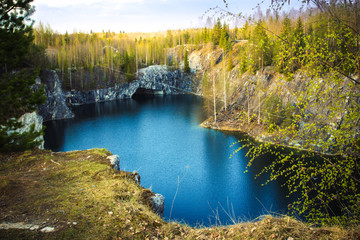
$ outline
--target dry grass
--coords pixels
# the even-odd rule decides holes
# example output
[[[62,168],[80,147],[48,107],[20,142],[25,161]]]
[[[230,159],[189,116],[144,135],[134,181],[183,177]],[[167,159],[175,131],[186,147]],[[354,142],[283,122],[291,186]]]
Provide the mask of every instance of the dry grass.
[[[150,210],[149,197],[154,193],[137,185],[132,174],[113,170],[106,159],[111,153],[103,149],[92,150],[63,153],[54,153],[47,151],[32,151],[10,155],[0,155],[0,222],[22,222],[55,227],[55,232],[49,233],[43,233],[38,230],[34,231],[17,229],[7,230],[0,230],[0,239],[360,239],[360,229],[326,228],[313,228],[287,217],[278,218],[267,216],[255,222],[246,222],[227,227],[193,228],[173,222],[168,224]]]

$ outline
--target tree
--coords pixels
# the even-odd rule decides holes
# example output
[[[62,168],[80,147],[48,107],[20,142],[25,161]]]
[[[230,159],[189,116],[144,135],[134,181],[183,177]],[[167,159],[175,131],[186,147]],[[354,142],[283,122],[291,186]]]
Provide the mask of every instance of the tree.
[[[190,73],[191,71],[189,64],[188,57],[188,52],[189,51],[185,50],[184,63],[184,72],[186,73]]]
[[[214,111],[213,109],[214,117],[214,121],[216,125],[217,122],[217,112],[216,99],[217,101],[216,96],[217,96],[216,93],[216,80],[219,76],[219,74],[217,71],[214,77],[213,75],[212,83],[213,81],[213,87],[212,85],[213,91],[213,105]]]
[[[247,61],[247,69],[254,73],[256,71],[262,68],[271,64],[272,62],[272,51],[271,44],[268,37],[263,25],[265,24],[260,20],[256,25],[254,31],[249,40],[250,44],[249,44],[247,49],[249,57],[246,61]],[[244,63],[242,63],[242,68],[244,68]]]
[[[229,72],[234,68],[234,64],[232,58],[232,54],[230,51],[228,59],[227,67],[226,71],[227,69],[227,72]]]
[[[222,28],[221,31],[221,35],[219,43],[219,46],[225,50],[225,51],[229,51],[231,49],[231,45],[230,36],[228,30],[228,26],[224,23]]]
[[[279,52],[282,56],[283,63],[278,61],[279,71],[291,74],[299,68],[303,73],[305,87],[294,92],[292,104],[284,104],[274,95],[264,102],[271,113],[280,115],[276,118],[268,116],[269,122],[268,128],[270,141],[260,142],[244,141],[242,147],[248,149],[249,167],[263,154],[272,154],[275,158],[271,165],[263,169],[259,174],[270,173],[269,181],[281,179],[289,190],[290,194],[296,194],[297,200],[289,206],[293,214],[304,216],[308,221],[318,224],[341,224],[345,225],[360,224],[360,206],[360,134],[359,130],[360,112],[359,96],[360,60],[359,44],[360,34],[360,6],[358,1],[336,1],[308,0],[301,3],[312,3],[317,9],[317,14],[311,18],[314,25],[305,36],[300,18],[293,30],[289,19],[285,19],[281,35],[273,35],[282,45]],[[272,5],[278,10],[289,0],[274,0]],[[299,149],[288,148],[283,145],[292,143]],[[359,74],[358,78],[353,76]],[[312,108],[316,113],[310,111]],[[277,94],[282,94],[280,90]]]
[[[305,38],[301,21],[299,20],[294,30],[290,30],[289,24],[285,24],[282,37],[287,39],[281,43],[288,46],[279,53],[285,56],[283,71],[288,74],[292,74],[306,64],[302,73],[313,77],[307,79],[306,88],[296,93],[296,109],[291,110],[289,106],[282,106],[284,113],[280,114],[282,118],[273,130],[272,135],[276,135],[279,142],[293,142],[301,141],[301,148],[308,150],[303,152],[286,149],[282,146],[265,143],[259,145],[252,150],[264,149],[261,154],[275,150],[279,153],[271,166],[267,169],[272,180],[282,178],[286,178],[286,185],[291,193],[299,193],[300,198],[291,205],[292,213],[303,215],[310,221],[320,224],[356,224],[360,222],[359,215],[360,211],[359,172],[359,154],[360,150],[359,137],[359,130],[355,127],[360,119],[359,92],[352,76],[356,71],[356,53],[350,49],[355,49],[356,39],[359,39],[359,35],[348,27],[346,21],[342,24],[338,20],[320,12],[317,18],[318,31],[311,37]],[[331,11],[336,12],[343,8],[342,4],[334,4]],[[322,111],[315,115],[308,112],[310,105],[312,109],[322,109]],[[294,118],[288,122],[283,120],[289,118],[285,115],[290,115]],[[258,153],[252,152],[249,154],[255,157]],[[344,16],[351,15],[352,8],[348,13]],[[344,99],[348,99],[348,103],[344,103]],[[346,91],[341,90],[346,87]],[[328,103],[325,107],[324,102]]]
[[[312,4],[320,13],[322,17],[321,21],[328,23],[327,27],[324,29],[330,29],[330,25],[334,26],[341,29],[347,29],[350,34],[356,38],[357,38],[355,46],[352,44],[345,46],[346,50],[352,54],[356,60],[353,64],[357,71],[358,77],[357,81],[353,76],[351,72],[343,71],[336,63],[324,61],[320,58],[317,60],[319,61],[328,68],[331,68],[342,75],[350,80],[360,88],[360,51],[358,51],[359,46],[360,30],[360,15],[358,14],[360,10],[360,5],[358,0],[339,0],[335,1],[329,0],[311,0],[301,1],[297,0],[303,4]],[[291,2],[287,0],[274,0],[271,5],[273,9],[279,10],[287,3]],[[348,35],[342,35],[341,39],[345,41]]]
[[[241,38],[244,40],[249,38],[249,33],[248,35],[249,27],[249,23],[250,22],[246,21],[243,27],[242,29],[241,27]]]
[[[218,17],[216,24],[214,25],[212,33],[211,40],[214,46],[218,45],[220,41],[221,38],[222,26],[219,18]]]
[[[296,26],[294,29],[291,26],[291,21],[287,16],[283,23],[283,27],[281,37],[283,40],[280,44],[280,50],[277,56],[277,63],[278,71],[285,74],[286,76],[291,77],[296,71],[302,67],[304,63],[303,61],[306,60],[304,56],[306,44],[302,21],[301,22],[301,18],[298,18]]]
[[[18,0],[20,1],[7,0],[0,3],[0,71],[0,91],[1,95],[0,102],[0,151],[13,151],[26,149],[34,147],[39,144],[36,139],[42,133],[34,131],[34,126],[32,126],[30,132],[20,133],[16,131],[24,125],[16,120],[25,113],[34,111],[37,105],[43,103],[45,99],[43,87],[37,90],[32,88],[38,75],[38,71],[30,68],[23,69],[28,66],[28,56],[33,39],[32,28],[32,24],[28,25],[25,22],[29,20],[29,16],[34,12],[34,8],[30,4],[33,0]]]

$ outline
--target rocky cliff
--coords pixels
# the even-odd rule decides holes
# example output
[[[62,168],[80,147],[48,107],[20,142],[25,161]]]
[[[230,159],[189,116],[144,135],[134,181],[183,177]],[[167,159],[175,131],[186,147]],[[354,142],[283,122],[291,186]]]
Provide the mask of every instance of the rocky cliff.
[[[192,76],[185,74],[180,70],[165,66],[155,65],[139,70],[138,75],[138,80],[127,84],[119,85],[110,88],[85,91],[62,91],[61,82],[56,72],[52,70],[45,70],[41,77],[41,82],[45,84],[45,88],[47,99],[46,103],[39,107],[38,111],[45,121],[70,118],[75,117],[68,106],[87,104],[91,103],[108,101],[131,98],[135,95],[139,95],[148,94],[152,95],[167,94],[171,95],[192,92],[196,90],[196,84],[193,83]]]
[[[274,67],[267,67],[255,73],[240,73],[238,60],[236,56],[238,46],[235,44],[232,58],[234,67],[231,71],[227,72],[227,64],[228,54],[224,57],[221,49],[212,49],[206,46],[192,52],[189,56],[190,66],[197,70],[200,85],[199,90],[209,101],[209,105],[213,104],[213,88],[215,84],[217,110],[216,123],[213,111],[209,113],[210,118],[201,125],[210,128],[245,132],[260,141],[265,141],[322,152],[331,153],[334,145],[340,148],[340,135],[345,139],[346,134],[360,140],[360,121],[359,116],[356,112],[360,105],[359,89],[349,80],[340,75],[336,77],[332,74],[324,74],[317,76],[306,71],[298,71],[290,78],[278,73]],[[281,136],[272,130],[279,125],[289,131]],[[292,124],[294,128],[291,135],[289,128]],[[203,78],[206,71],[207,79]],[[213,62],[212,68],[209,63]]]
[[[91,103],[108,101],[131,98],[133,95],[140,94],[149,94],[153,95],[164,94],[176,94],[189,92],[193,92],[193,83],[191,77],[185,74],[181,71],[172,69],[166,66],[155,65],[139,70],[138,75],[138,80],[130,83],[119,86],[119,85],[111,88],[86,91],[77,91],[65,92],[65,96],[69,105],[78,105]]]
[[[41,77],[41,82],[45,84],[46,103],[43,105],[38,107],[38,113],[42,116],[44,121],[70,118],[74,117],[72,112],[66,103],[66,99],[62,90],[61,82],[56,71],[52,70],[46,69],[43,73]]]

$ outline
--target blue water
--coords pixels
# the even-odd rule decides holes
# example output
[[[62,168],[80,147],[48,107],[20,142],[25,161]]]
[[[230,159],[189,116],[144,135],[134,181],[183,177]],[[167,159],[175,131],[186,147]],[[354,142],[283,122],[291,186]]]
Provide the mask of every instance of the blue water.
[[[277,182],[273,182],[263,187],[261,185],[267,180],[265,175],[255,181],[254,177],[264,165],[268,164],[271,159],[265,157],[252,166],[249,172],[244,173],[248,161],[244,150],[229,159],[229,155],[237,148],[229,146],[244,136],[201,128],[199,125],[206,117],[203,111],[203,102],[201,98],[189,95],[176,96],[156,97],[133,100],[124,100],[80,106],[73,109],[76,115],[75,119],[48,122],[45,134],[45,147],[57,151],[81,150],[92,148],[105,148],[120,156],[122,170],[130,171],[137,170],[141,176],[141,185],[146,188],[151,188],[153,192],[160,193],[165,196],[165,210],[164,219],[169,220],[172,203],[174,201],[170,219],[184,222],[193,226],[199,224],[206,226],[217,224],[231,224],[233,220],[251,220],[267,212],[285,213],[290,200],[285,197],[287,193]],[[178,194],[173,199],[178,186]]]

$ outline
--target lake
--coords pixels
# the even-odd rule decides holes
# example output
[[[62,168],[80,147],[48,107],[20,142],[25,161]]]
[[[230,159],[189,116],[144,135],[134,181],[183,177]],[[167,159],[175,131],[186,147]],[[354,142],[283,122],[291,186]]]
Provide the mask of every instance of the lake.
[[[120,169],[129,171],[137,170],[141,176],[141,185],[146,188],[151,188],[153,192],[162,194],[165,198],[165,209],[164,218],[168,221],[171,213],[171,220],[182,221],[192,226],[199,225],[208,226],[216,224],[231,224],[233,219],[246,221],[251,220],[270,212],[285,213],[290,200],[286,198],[287,192],[276,181],[261,187],[266,180],[266,176],[254,179],[259,170],[272,160],[268,156],[258,161],[244,174],[248,160],[245,156],[244,149],[229,159],[231,154],[239,145],[231,148],[230,145],[244,137],[240,134],[232,133],[226,133],[214,130],[201,128],[199,124],[207,118],[203,110],[203,99],[190,95],[178,95],[176,96],[158,96],[145,98],[124,100],[92,104],[74,107],[75,119],[51,121],[46,123],[45,138],[45,147],[54,151],[84,150],[91,148],[105,148],[120,156]],[[174,198],[178,187],[178,192],[175,200]]]

